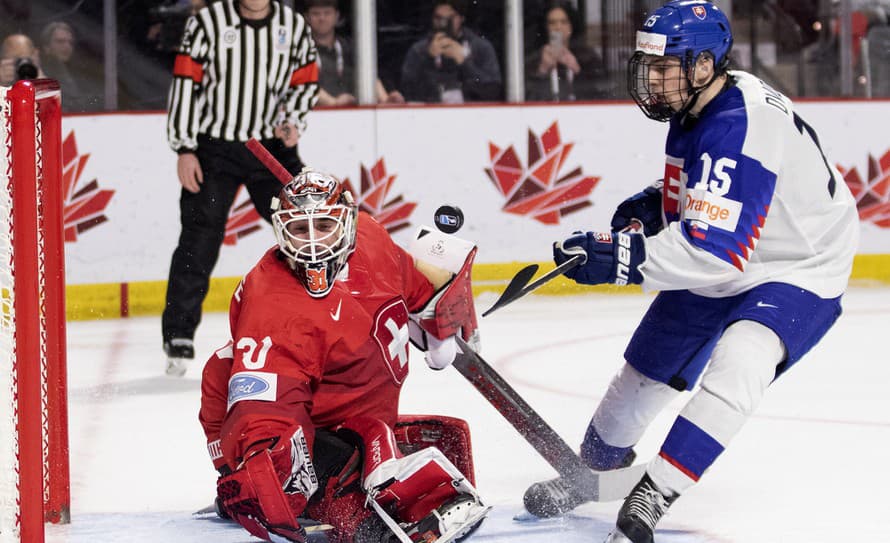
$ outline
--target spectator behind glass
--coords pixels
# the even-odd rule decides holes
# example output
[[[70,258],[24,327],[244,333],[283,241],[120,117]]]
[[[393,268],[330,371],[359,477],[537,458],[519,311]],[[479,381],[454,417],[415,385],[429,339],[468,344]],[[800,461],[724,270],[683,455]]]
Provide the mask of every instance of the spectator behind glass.
[[[535,52],[528,57],[526,64],[526,96],[528,101],[570,101],[609,97],[609,84],[602,60],[598,54],[584,43],[583,24],[575,11],[569,3],[564,1],[549,2],[540,25],[541,30],[537,33]]]
[[[306,14],[319,55],[318,60],[319,68],[319,97],[318,104],[322,106],[349,106],[357,104],[356,93],[355,63],[354,51],[351,43],[348,39],[336,35],[336,27],[341,18],[337,0],[308,0]],[[404,97],[397,91],[387,92],[379,78],[375,85],[376,102],[396,104],[404,103]]]
[[[406,56],[402,67],[401,84],[402,91],[408,101],[452,103],[462,103],[468,101],[498,101],[502,95],[501,72],[493,46],[486,40],[463,26],[466,10],[464,2],[457,0],[438,0],[434,5],[430,36],[413,44]]]
[[[102,105],[97,96],[91,101],[85,83],[77,76],[76,62],[72,64],[76,43],[75,35],[71,26],[64,22],[57,22],[48,23],[41,32],[41,66],[48,77],[55,79],[59,82],[62,92],[63,111],[68,112],[84,111],[98,108]]]
[[[39,53],[33,42],[26,34],[11,34],[5,38],[0,46],[0,85],[9,86],[21,79],[33,79],[44,76],[40,66]]]

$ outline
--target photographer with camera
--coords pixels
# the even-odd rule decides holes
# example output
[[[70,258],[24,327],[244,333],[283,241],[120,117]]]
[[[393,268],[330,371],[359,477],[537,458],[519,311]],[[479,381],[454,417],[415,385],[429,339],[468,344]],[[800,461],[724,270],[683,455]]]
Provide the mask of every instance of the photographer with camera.
[[[34,79],[45,76],[39,66],[39,54],[33,42],[26,34],[12,34],[5,38],[0,46],[0,85],[7,87],[20,80]]]
[[[526,64],[526,97],[528,101],[569,101],[605,98],[609,96],[609,84],[603,62],[599,55],[584,43],[583,23],[569,1],[555,0],[548,3],[537,36],[537,47],[535,53],[528,58]]]
[[[435,2],[432,17],[432,30],[430,36],[413,44],[406,56],[402,67],[401,84],[403,96],[410,101],[453,103],[461,103],[469,101],[498,101],[502,94],[502,82],[500,69],[493,46],[484,38],[463,27],[467,4],[460,0],[440,0]]]

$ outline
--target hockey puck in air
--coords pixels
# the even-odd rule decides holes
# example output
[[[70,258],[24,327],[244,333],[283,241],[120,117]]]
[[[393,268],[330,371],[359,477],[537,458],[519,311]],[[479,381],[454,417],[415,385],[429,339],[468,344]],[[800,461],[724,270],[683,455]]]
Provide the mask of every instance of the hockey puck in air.
[[[436,227],[441,231],[448,234],[452,234],[458,231],[463,226],[464,218],[462,211],[457,206],[449,205],[442,205],[435,211],[434,220]]]

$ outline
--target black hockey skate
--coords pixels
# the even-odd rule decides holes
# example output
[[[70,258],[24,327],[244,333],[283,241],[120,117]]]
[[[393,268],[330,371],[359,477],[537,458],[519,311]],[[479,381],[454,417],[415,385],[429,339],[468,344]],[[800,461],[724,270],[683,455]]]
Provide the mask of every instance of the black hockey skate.
[[[655,526],[679,495],[664,495],[646,473],[624,502],[619,512],[615,530],[607,538],[606,543],[654,543],[654,534]]]
[[[586,489],[580,481],[558,478],[532,484],[524,494],[523,500],[526,510],[533,515],[540,518],[547,518],[564,515],[585,502],[594,500],[600,497],[601,489]],[[626,468],[632,464],[637,455],[631,449],[615,469]],[[637,473],[631,481],[637,481],[639,476]],[[628,481],[625,492],[633,483]],[[627,494],[621,493],[617,499],[621,499]]]

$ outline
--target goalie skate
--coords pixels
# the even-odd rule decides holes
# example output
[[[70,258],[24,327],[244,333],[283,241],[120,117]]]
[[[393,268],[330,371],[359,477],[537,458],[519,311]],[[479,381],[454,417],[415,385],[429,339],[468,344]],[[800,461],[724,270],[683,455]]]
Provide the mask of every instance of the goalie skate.
[[[463,539],[478,528],[491,507],[482,505],[474,496],[467,494],[461,494],[454,499],[442,505],[412,527],[406,532],[413,542],[426,542],[447,543]]]
[[[460,541],[468,536],[478,528],[492,507],[481,504],[477,496],[467,493],[462,493],[453,499],[440,506],[418,522],[412,524],[398,523],[381,507],[374,500],[370,502],[380,517],[393,532],[393,536],[389,541],[400,541],[404,543],[448,543]]]

